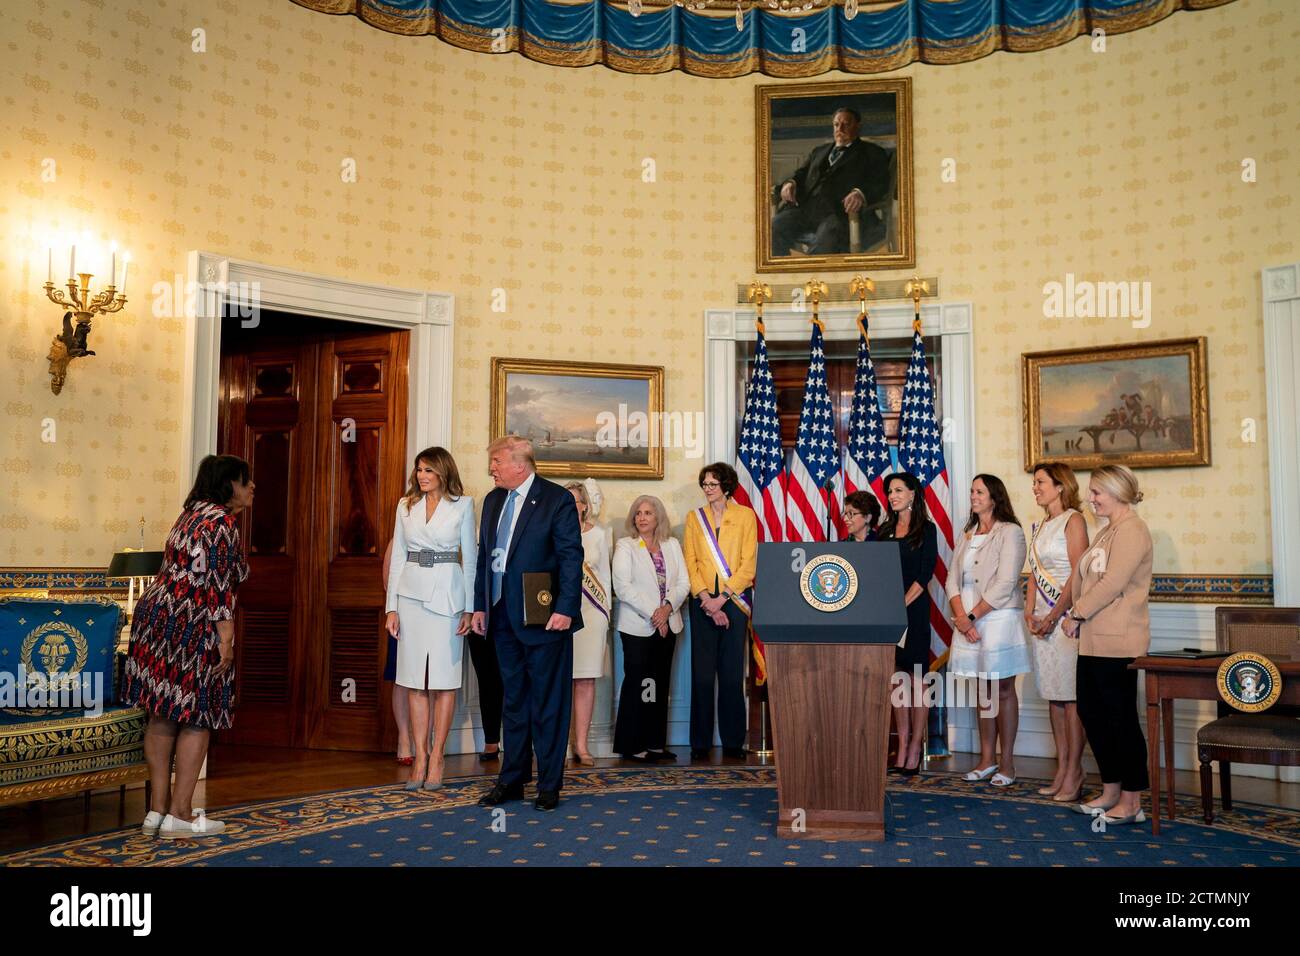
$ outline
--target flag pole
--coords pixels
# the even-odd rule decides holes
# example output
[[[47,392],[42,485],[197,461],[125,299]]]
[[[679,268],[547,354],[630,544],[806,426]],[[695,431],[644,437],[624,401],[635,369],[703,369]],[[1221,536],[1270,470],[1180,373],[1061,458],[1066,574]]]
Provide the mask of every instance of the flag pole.
[[[920,307],[920,300],[923,295],[929,294],[928,281],[914,275],[905,285],[905,293],[912,298],[914,305],[914,314],[913,331],[920,331],[921,326]]]
[[[810,300],[812,305],[812,316],[811,321],[821,332],[824,337],[825,331],[824,323],[819,316],[819,307],[822,297],[829,294],[829,287],[827,283],[816,278],[810,278],[804,286],[805,297]],[[829,500],[826,504],[826,517],[823,531],[826,541],[832,541],[831,531],[832,527],[831,504]],[[819,487],[819,491],[824,497],[828,489],[825,480]],[[834,492],[832,488],[831,493],[832,502],[834,497]]]
[[[869,293],[874,294],[877,286],[873,280],[865,276],[855,275],[850,282],[850,293],[858,296],[860,301],[860,311],[857,322],[861,334],[867,342],[869,348],[869,336],[867,330],[868,310],[866,302]]]

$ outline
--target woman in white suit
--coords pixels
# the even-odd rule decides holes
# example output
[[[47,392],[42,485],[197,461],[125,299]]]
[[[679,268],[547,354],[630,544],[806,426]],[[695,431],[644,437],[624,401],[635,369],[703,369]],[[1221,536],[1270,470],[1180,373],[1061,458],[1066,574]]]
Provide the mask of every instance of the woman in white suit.
[[[619,600],[617,624],[623,649],[624,667],[613,749],[628,759],[640,762],[677,759],[675,754],[665,749],[668,696],[676,637],[684,628],[680,609],[691,589],[681,546],[671,535],[671,526],[662,502],[654,496],[641,495],[633,502],[624,526],[628,536],[617,541],[612,564],[614,591]]]
[[[477,542],[472,498],[465,496],[455,461],[447,450],[435,446],[417,454],[407,493],[397,506],[386,602],[388,632],[398,639],[396,684],[407,688],[414,762],[407,790],[436,789],[442,786],[443,752],[455,709],[456,690],[461,686],[464,636],[468,631],[473,603]],[[433,744],[430,752],[430,695],[433,709]]]

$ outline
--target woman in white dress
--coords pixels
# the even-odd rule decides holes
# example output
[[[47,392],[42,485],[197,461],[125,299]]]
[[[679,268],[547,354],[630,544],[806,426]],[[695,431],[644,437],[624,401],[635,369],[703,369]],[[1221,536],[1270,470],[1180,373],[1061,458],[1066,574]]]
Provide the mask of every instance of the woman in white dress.
[[[599,499],[599,490],[592,478],[585,482],[571,481],[565,486],[574,497],[579,515],[584,556],[582,591],[582,627],[573,633],[573,695],[574,761],[581,766],[594,766],[595,762],[588,748],[588,737],[594,709],[596,680],[606,674],[607,640],[611,604],[610,549],[607,529],[594,523],[593,495]]]
[[[398,503],[389,570],[386,628],[399,641],[395,683],[407,688],[414,762],[407,790],[436,789],[442,786],[443,754],[455,707],[456,690],[461,687],[464,638],[470,626],[477,552],[473,500],[465,495],[455,462],[447,450],[434,446],[418,454],[405,497]],[[433,710],[433,741],[430,749],[430,704]]]
[[[1019,578],[1026,558],[1026,542],[1003,482],[995,476],[982,474],[973,478],[970,495],[971,513],[962,537],[957,544],[945,586],[955,629],[948,663],[951,674],[980,678],[979,700],[991,700],[992,684],[997,684],[997,709],[986,716],[981,710],[978,722],[981,752],[979,765],[964,776],[969,782],[989,778],[992,785],[1005,788],[1015,782],[1014,746],[1018,728],[1018,703],[1015,677],[1031,669],[1022,612],[1024,601]]]
[[[1056,773],[1049,785],[1036,791],[1058,802],[1078,803],[1085,776],[1081,761],[1086,738],[1076,705],[1076,672],[1079,642],[1065,633],[1061,622],[1071,605],[1072,572],[1088,548],[1088,530],[1080,511],[1079,485],[1069,465],[1049,462],[1034,464],[1032,486],[1036,503],[1044,509],[1045,520],[1033,524],[1029,551],[1030,583],[1024,614],[1031,637],[1035,677],[1040,696],[1049,702],[1049,713],[1058,761]]]

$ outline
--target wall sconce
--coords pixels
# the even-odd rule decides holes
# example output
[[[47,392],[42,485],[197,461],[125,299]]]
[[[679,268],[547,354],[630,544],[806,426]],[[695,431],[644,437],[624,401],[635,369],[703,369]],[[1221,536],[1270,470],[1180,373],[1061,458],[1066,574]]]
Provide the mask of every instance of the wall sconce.
[[[68,296],[61,290],[56,291],[52,276],[53,249],[48,249],[47,280],[43,288],[49,300],[65,308],[61,332],[54,337],[47,357],[53,394],[60,394],[66,378],[69,363],[76,358],[95,354],[88,346],[88,336],[91,330],[91,321],[96,314],[119,312],[126,302],[125,291],[126,276],[130,258],[129,253],[123,255],[121,289],[117,289],[117,252],[115,244],[112,250],[109,283],[101,293],[92,296],[90,286],[93,273],[76,273],[76,245],[72,244],[67,287]]]

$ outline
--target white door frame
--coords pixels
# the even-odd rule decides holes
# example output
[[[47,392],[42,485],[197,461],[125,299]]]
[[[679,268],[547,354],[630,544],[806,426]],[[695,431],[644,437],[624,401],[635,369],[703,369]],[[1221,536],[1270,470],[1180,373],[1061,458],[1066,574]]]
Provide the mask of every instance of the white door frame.
[[[455,298],[451,293],[422,292],[356,282],[237,259],[202,251],[191,251],[187,256],[185,377],[193,386],[185,391],[182,419],[182,460],[178,479],[181,498],[188,492],[199,460],[216,451],[220,345],[220,307],[227,297],[247,299],[250,289],[259,307],[330,319],[409,330],[410,334],[407,458],[430,446],[451,444],[452,384]]]
[[[1266,378],[1272,553],[1275,607],[1294,607],[1300,605],[1300,262],[1262,269],[1264,347]],[[1286,782],[1300,782],[1300,768],[1276,768],[1277,778]]]
[[[1300,606],[1300,380],[1300,263],[1262,269],[1264,353],[1266,377],[1268,449],[1274,600],[1276,606]]]
[[[423,447],[451,445],[455,297],[450,293],[416,291],[351,281],[237,259],[203,251],[191,251],[187,258],[184,381],[190,383],[183,394],[181,456],[178,478],[180,500],[188,493],[199,460],[216,451],[220,352],[220,308],[228,300],[304,315],[410,331],[408,378],[407,462]],[[476,751],[481,740],[481,727],[477,726],[477,686],[469,663],[447,749],[450,754]]]

